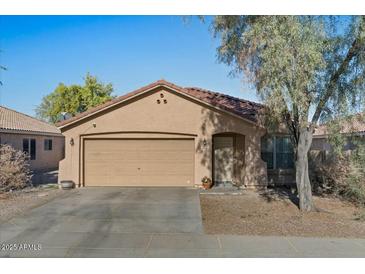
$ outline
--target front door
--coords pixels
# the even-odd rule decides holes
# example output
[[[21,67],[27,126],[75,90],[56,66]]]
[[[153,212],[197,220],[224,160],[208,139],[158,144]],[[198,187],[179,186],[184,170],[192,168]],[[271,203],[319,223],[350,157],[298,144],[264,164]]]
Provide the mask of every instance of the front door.
[[[233,136],[215,136],[213,140],[214,144],[214,183],[217,185],[229,183],[232,183],[233,179],[233,158],[234,160]]]

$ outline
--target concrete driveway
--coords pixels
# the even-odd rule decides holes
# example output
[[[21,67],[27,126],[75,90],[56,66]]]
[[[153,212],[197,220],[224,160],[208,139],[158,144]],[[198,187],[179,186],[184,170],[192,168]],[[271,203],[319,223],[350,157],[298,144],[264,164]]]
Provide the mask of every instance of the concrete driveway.
[[[101,187],[99,188],[84,188],[75,190],[44,205],[34,209],[20,217],[15,218],[4,224],[0,225],[0,243],[20,243],[41,244],[43,249],[39,252],[1,252],[0,256],[15,256],[28,253],[24,256],[59,256],[76,255],[74,251],[79,248],[85,248],[132,247],[137,249],[145,246],[149,240],[151,234],[182,233],[202,234],[203,230],[201,217],[199,195],[196,189],[178,188],[137,188]],[[83,257],[82,253],[76,254]]]
[[[314,238],[236,236],[224,235],[204,235],[202,225],[198,190],[179,188],[85,188],[72,191],[44,205],[25,213],[24,216],[15,218],[0,226],[0,249],[4,248],[8,245],[23,245],[28,250],[16,251],[0,251],[0,257],[365,257],[365,239],[336,239]],[[32,245],[36,250],[30,250],[28,245]]]

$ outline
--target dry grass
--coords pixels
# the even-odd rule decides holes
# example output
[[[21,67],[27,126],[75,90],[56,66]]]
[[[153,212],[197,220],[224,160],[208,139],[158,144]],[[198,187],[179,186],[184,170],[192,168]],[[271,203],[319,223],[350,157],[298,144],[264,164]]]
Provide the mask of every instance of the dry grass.
[[[263,235],[298,236],[341,237],[356,237],[365,238],[365,222],[359,221],[357,217],[361,210],[350,203],[334,198],[314,197],[315,205],[322,210],[318,212],[303,213],[298,210],[294,196],[284,192],[272,192],[268,191],[262,192],[248,191],[241,195],[201,195],[201,204],[204,228],[206,233],[211,234]]]
[[[49,201],[58,196],[62,195],[63,191],[56,188],[43,189],[41,188],[31,188],[24,190],[4,193],[0,193],[0,223],[8,220],[19,215],[24,214],[28,211]]]

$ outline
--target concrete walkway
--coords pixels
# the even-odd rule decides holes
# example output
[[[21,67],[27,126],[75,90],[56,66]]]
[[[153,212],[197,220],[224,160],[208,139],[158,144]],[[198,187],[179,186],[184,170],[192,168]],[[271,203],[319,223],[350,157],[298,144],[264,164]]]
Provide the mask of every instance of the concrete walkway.
[[[202,226],[198,191],[191,189],[170,189],[162,188],[158,189],[118,188],[89,188],[75,190],[44,205],[30,211],[25,214],[0,225],[0,257],[365,257],[365,239],[300,238],[296,237],[272,237],[209,235],[204,234]],[[4,250],[7,246],[13,244],[25,244],[28,250],[15,251]],[[33,245],[38,250],[29,250],[29,245]]]

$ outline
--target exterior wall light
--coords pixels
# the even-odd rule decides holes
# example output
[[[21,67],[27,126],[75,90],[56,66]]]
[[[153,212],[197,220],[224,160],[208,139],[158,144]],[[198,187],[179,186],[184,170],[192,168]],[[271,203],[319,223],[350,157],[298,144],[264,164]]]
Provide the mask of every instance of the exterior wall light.
[[[74,139],[72,137],[70,140],[70,145],[73,146],[74,144]]]
[[[207,146],[207,142],[205,138],[203,141],[203,146]]]
[[[91,125],[95,128],[96,128],[96,124],[95,122]]]

